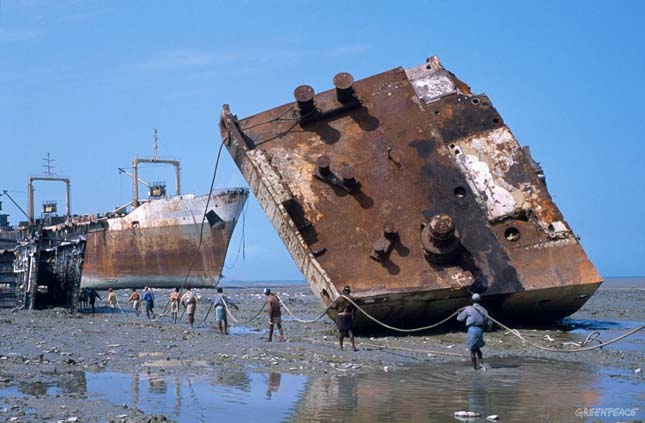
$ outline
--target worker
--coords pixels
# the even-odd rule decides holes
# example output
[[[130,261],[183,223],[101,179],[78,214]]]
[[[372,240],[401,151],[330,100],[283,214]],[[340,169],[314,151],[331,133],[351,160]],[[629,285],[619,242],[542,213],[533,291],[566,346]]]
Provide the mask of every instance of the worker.
[[[86,288],[82,288],[79,294],[79,308],[82,310],[86,310],[87,307],[89,302],[88,289]]]
[[[182,303],[186,309],[186,312],[190,326],[193,327],[194,323],[194,318],[196,310],[197,298],[189,286],[187,290],[182,297],[181,300]]]
[[[170,312],[173,323],[177,323],[178,308],[180,297],[179,288],[175,288],[173,292],[172,291],[169,298],[170,304]]]
[[[215,309],[215,315],[218,326],[221,333],[228,336],[228,326],[226,308],[228,306],[232,307],[237,310],[239,310],[239,308],[231,299],[224,295],[222,287],[217,287],[217,295],[212,299],[213,305]]]
[[[280,302],[277,296],[271,292],[270,288],[265,288],[264,293],[267,297],[267,301],[269,320],[269,331],[268,342],[271,342],[273,334],[274,328],[276,324],[280,333],[280,343],[285,341],[283,329],[281,323],[281,309]]]
[[[341,352],[344,350],[343,343],[345,337],[349,337],[354,352],[357,350],[352,329],[353,323],[353,315],[355,311],[355,307],[347,298],[354,300],[350,295],[351,291],[350,285],[346,285],[341,293],[344,295],[338,298],[333,307],[337,312],[336,321],[337,328],[339,333],[338,338]]]
[[[479,304],[481,298],[479,294],[475,293],[471,296],[473,305],[465,307],[457,316],[458,321],[465,321],[467,328],[467,347],[470,351],[471,361],[475,370],[479,369],[477,360],[478,358],[482,369],[486,370],[483,360],[481,349],[485,344],[483,334],[486,329],[490,329],[492,323],[489,319],[487,310]]]
[[[137,292],[136,288],[133,288],[130,297],[128,298],[128,302],[131,303],[136,316],[139,316],[140,296],[141,295]]]
[[[92,316],[95,312],[95,305],[96,299],[102,300],[101,296],[98,293],[94,288],[90,288],[88,291],[88,297]]]
[[[117,298],[116,294],[111,287],[108,289],[107,304],[113,314],[115,312],[115,308],[117,304]]]
[[[156,318],[154,311],[154,296],[152,292],[151,288],[147,287],[144,288],[144,293],[143,300],[146,301],[146,314],[149,320],[150,319],[152,314],[152,318]]]

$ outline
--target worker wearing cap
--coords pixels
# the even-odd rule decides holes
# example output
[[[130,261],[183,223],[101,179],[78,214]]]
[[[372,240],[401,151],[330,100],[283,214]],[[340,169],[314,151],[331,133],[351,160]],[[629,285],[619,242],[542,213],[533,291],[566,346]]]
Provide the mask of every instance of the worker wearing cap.
[[[276,324],[280,333],[280,340],[282,343],[285,339],[283,329],[281,323],[281,311],[280,302],[277,296],[271,292],[270,288],[265,288],[264,293],[267,297],[267,301],[269,320],[269,331],[268,342],[271,342],[273,334],[274,328]]]
[[[347,299],[354,300],[350,295],[351,289],[349,285],[346,285],[343,289],[341,298],[340,296],[335,303],[334,308],[337,312],[336,318],[335,320],[339,334],[338,335],[340,350],[343,351],[343,341],[345,337],[349,337],[353,350],[357,352],[357,350],[352,329],[353,323],[353,316],[355,309],[354,305]]]
[[[489,327],[490,323],[487,310],[479,304],[480,300],[480,295],[476,293],[471,296],[473,305],[465,307],[457,316],[458,321],[465,321],[467,328],[467,347],[470,351],[471,359],[474,369],[478,370],[477,358],[479,359],[482,369],[486,370],[483,360],[481,349],[485,344],[483,337],[484,330]]]

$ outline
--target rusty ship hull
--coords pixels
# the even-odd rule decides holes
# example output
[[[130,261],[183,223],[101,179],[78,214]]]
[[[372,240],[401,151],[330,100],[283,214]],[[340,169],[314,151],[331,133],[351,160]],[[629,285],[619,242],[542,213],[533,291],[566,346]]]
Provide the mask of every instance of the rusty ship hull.
[[[141,204],[125,216],[106,218],[89,224],[86,236],[86,245],[81,282],[81,287],[90,287],[98,289],[115,288],[138,288],[146,286],[163,288],[174,287],[214,287],[219,280],[230,240],[248,196],[248,189],[232,189],[212,191],[201,236],[202,220],[209,196],[180,195],[175,197],[150,200]]]
[[[487,95],[471,93],[470,87],[444,68],[435,56],[423,64],[409,69],[398,68],[357,81],[345,72],[334,77],[334,89],[317,94],[307,85],[294,90],[295,101],[240,120],[225,104],[219,125],[224,143],[311,288],[325,306],[338,298],[344,285],[349,285],[360,306],[382,322],[408,328],[434,322],[468,303],[471,292],[481,292],[482,302],[496,317],[526,323],[557,320],[578,310],[603,281],[549,194],[541,167],[533,160],[527,147],[521,147]],[[375,324],[359,313],[355,325],[364,328]]]

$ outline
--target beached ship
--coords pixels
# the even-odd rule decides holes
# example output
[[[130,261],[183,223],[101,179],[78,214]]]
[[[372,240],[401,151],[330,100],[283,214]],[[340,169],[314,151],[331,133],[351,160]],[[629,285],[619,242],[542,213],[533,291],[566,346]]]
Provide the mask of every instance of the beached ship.
[[[81,286],[103,289],[110,288],[138,288],[146,286],[164,288],[189,286],[206,288],[215,286],[219,280],[230,240],[248,196],[248,190],[239,188],[213,191],[210,195],[197,196],[190,194],[146,201],[124,216],[91,219],[88,228]],[[206,210],[206,221],[202,226],[202,217]]]
[[[178,161],[157,159],[156,155],[152,158],[136,158],[133,162],[133,201],[103,215],[72,215],[70,211],[70,179],[47,176],[29,178],[29,220],[20,228],[15,253],[14,269],[17,281],[17,304],[27,308],[37,308],[47,306],[61,306],[75,310],[81,288],[109,289],[140,288],[145,286],[162,288],[185,287],[212,288],[218,283],[231,237],[248,196],[248,190],[244,188],[214,190],[207,195],[180,194],[180,165]],[[67,189],[65,216],[56,216],[56,203],[50,202],[43,204],[43,215],[39,220],[34,217],[33,184],[37,181],[50,181],[65,182]],[[164,183],[149,184],[137,177],[139,163],[170,164],[176,167],[176,196],[168,196]],[[140,199],[138,187],[141,182],[148,186],[148,199]]]
[[[521,147],[486,94],[473,94],[469,86],[443,67],[436,56],[411,69],[398,68],[357,81],[347,72],[333,77],[334,89],[317,94],[306,84],[294,90],[295,101],[240,120],[225,105],[220,120],[222,140],[310,286],[325,306],[338,298],[344,285],[349,285],[360,306],[381,321],[409,328],[435,322],[470,302],[470,292],[480,292],[484,303],[496,317],[528,323],[562,318],[578,310],[603,282],[548,192],[543,170],[532,158],[528,147]],[[356,326],[375,325],[359,313]]]

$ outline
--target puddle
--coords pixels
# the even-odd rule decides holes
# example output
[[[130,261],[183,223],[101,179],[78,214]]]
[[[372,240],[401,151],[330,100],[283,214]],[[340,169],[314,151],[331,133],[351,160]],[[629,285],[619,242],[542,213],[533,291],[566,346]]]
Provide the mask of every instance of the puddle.
[[[269,332],[265,329],[261,329],[249,327],[241,326],[229,326],[229,332],[231,335],[252,334],[263,334]]]
[[[576,364],[535,360],[494,360],[489,363],[491,369],[486,372],[476,372],[466,367],[465,362],[421,367],[394,373],[383,372],[352,377],[320,378],[311,380],[296,411],[296,420],[305,421],[333,420],[342,417],[343,421],[454,421],[454,411],[473,411],[481,414],[483,418],[468,420],[484,422],[487,415],[499,415],[502,422],[564,422],[615,421],[619,419],[596,417],[586,420],[575,415],[578,408],[609,407],[635,408],[645,400],[645,385],[626,372],[598,370]],[[638,410],[637,418],[645,416],[642,410]],[[333,407],[322,407],[321,404],[333,404]]]
[[[234,421],[257,421],[270,422],[293,421],[315,422],[323,421],[364,422],[455,421],[454,411],[476,411],[484,417],[467,421],[484,422],[487,415],[497,414],[500,422],[578,422],[636,420],[645,418],[645,409],[639,407],[631,418],[620,418],[609,416],[579,416],[583,409],[622,410],[629,412],[645,402],[645,382],[622,370],[593,368],[579,364],[540,360],[521,360],[497,359],[489,362],[490,370],[475,372],[464,363],[429,364],[405,370],[356,375],[333,374],[309,377],[272,372],[262,373],[214,369],[203,375],[192,377],[136,373],[132,374],[76,372],[55,384],[29,383],[0,388],[0,398],[29,395],[54,395],[68,393],[84,393],[89,400],[103,399],[119,405],[124,403],[148,413],[162,413],[179,422]]]

